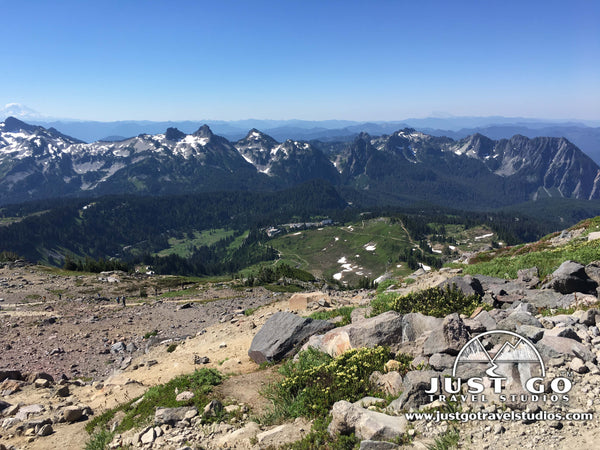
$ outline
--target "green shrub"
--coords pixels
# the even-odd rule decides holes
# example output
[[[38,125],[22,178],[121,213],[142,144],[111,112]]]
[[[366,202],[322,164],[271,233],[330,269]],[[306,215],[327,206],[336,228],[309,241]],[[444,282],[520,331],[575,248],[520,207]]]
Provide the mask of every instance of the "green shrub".
[[[177,344],[176,343],[172,343],[167,347],[166,351],[170,353],[171,353],[177,348]]]
[[[375,316],[387,311],[394,311],[404,314],[415,312],[419,312],[429,316],[442,317],[455,312],[470,315],[481,302],[479,295],[466,295],[454,285],[443,288],[436,287],[414,292],[401,296],[395,293],[383,293],[378,295],[371,303],[373,309],[372,316]]]
[[[355,448],[360,444],[360,440],[353,433],[347,436],[343,435],[331,437],[327,429],[332,417],[325,418],[317,418],[314,422],[311,432],[305,436],[302,440],[289,444],[283,446],[282,448],[288,450],[311,450],[316,449],[339,450],[351,450]]]
[[[368,380],[370,375],[376,370],[383,371],[384,365],[392,356],[386,347],[369,348],[352,349],[335,358],[311,348],[300,353],[297,361],[289,361],[281,367],[280,372],[285,377],[283,381],[270,385],[265,394],[272,401],[273,409],[263,420],[271,423],[279,420],[301,416],[314,418],[328,415],[331,408],[336,401],[345,400],[352,402],[358,400],[366,395],[381,395],[372,389]],[[404,364],[404,369],[408,372],[408,364]]]

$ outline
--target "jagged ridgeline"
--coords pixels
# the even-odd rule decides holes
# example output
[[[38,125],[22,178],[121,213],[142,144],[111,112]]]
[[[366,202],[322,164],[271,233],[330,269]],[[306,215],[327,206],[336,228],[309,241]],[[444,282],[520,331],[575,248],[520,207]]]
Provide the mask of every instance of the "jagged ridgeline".
[[[266,191],[290,187],[312,179],[323,179],[341,189],[346,197],[363,199],[371,204],[406,205],[420,201],[466,209],[487,209],[547,198],[600,199],[600,167],[567,139],[542,137],[531,139],[521,136],[494,141],[478,133],[458,141],[445,137],[435,137],[407,128],[381,137],[362,133],[347,142],[298,141],[289,139],[281,143],[254,128],[241,140],[233,142],[215,134],[205,125],[189,135],[171,127],[162,134],[144,134],[119,141],[84,143],[50,128],[29,125],[14,118],[7,118],[0,126],[0,205],[44,198],[96,196],[111,194],[163,195],[226,190]]]

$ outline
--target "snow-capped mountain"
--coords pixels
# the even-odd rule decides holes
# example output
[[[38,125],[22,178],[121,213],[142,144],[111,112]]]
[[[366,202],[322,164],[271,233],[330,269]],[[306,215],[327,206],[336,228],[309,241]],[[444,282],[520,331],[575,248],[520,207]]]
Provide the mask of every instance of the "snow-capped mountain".
[[[528,138],[521,136],[495,141],[477,134],[458,141],[444,137],[435,137],[406,128],[389,135],[374,137],[362,132],[354,141],[334,147],[342,149],[324,154],[319,143],[288,140],[281,143],[253,128],[246,137],[234,143],[216,135],[205,124],[192,134],[186,134],[172,127],[161,134],[146,134],[116,142],[100,141],[88,144],[62,134],[55,129],[29,125],[11,117],[0,123],[0,204],[52,197],[113,194],[118,193],[164,194],[217,190],[266,190],[295,185],[311,179],[319,178],[377,201],[406,202],[421,200],[458,206],[483,208],[500,206],[543,197],[569,197],[583,199],[600,199],[600,170],[596,164],[565,138]]]
[[[324,154],[309,143],[290,140],[281,143],[253,128],[245,138],[235,143],[235,147],[246,160],[252,164],[261,172],[280,179],[288,184],[295,184],[312,179],[324,179],[333,183],[337,183],[339,176],[332,163]]]

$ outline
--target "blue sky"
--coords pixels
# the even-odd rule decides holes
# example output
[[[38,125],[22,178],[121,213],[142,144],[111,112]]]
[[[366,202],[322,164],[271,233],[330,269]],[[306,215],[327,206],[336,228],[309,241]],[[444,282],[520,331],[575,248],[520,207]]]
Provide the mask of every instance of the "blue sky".
[[[305,119],[394,120],[435,115],[478,116],[498,115],[558,119],[600,119],[600,1],[426,1],[309,1],[160,1],[28,1],[0,0],[1,21],[0,32],[0,105],[16,101],[49,116],[106,121],[132,119],[162,120],[237,119]]]

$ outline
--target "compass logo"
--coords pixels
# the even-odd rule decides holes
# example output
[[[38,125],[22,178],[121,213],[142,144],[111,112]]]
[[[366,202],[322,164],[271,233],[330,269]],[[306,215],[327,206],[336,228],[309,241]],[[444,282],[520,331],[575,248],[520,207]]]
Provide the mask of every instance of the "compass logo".
[[[443,378],[442,384],[437,378],[431,378],[431,387],[426,392],[432,397],[441,389],[444,393],[438,396],[441,401],[447,399],[445,394],[461,395],[463,384],[467,386],[466,392],[472,396],[471,401],[486,401],[485,394],[486,389],[491,393],[498,395],[500,401],[519,401],[523,402],[543,400],[559,401],[559,399],[568,400],[568,393],[572,386],[571,380],[561,377],[546,380],[546,369],[541,356],[531,341],[517,333],[501,330],[493,330],[481,334],[468,341],[459,352],[452,368],[452,377]]]

